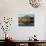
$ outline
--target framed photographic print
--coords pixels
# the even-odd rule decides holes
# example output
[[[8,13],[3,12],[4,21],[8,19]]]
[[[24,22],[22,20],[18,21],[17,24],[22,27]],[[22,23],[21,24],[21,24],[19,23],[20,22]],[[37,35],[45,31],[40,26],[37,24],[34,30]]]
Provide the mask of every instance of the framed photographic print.
[[[34,14],[18,14],[18,26],[34,26]]]

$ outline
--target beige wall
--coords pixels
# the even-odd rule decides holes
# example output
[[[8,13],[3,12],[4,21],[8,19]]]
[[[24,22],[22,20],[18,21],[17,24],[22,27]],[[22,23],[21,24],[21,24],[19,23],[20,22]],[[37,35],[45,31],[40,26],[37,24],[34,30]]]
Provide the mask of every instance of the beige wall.
[[[0,17],[6,16],[11,17],[13,17],[13,21],[12,25],[11,29],[12,28],[9,32],[10,33],[14,36],[12,37],[15,37],[20,40],[26,40],[30,37],[32,37],[35,33],[37,36],[37,38],[41,40],[44,39],[44,24],[45,20],[44,22],[45,18],[44,18],[46,14],[46,8],[44,8],[45,6],[44,7],[36,8],[31,7],[28,0],[0,0]],[[35,26],[33,27],[27,27],[29,28],[25,27],[26,28],[22,27],[24,28],[20,27],[22,28],[18,27],[17,26],[16,21],[17,23],[16,19],[17,15],[16,17],[16,13],[31,13],[35,14]]]
[[[46,8],[40,8],[42,7],[38,8],[35,8],[31,7],[28,0],[0,0],[0,15],[5,16],[16,16],[14,15],[18,12],[30,12],[37,13],[46,14],[45,11],[46,13]]]

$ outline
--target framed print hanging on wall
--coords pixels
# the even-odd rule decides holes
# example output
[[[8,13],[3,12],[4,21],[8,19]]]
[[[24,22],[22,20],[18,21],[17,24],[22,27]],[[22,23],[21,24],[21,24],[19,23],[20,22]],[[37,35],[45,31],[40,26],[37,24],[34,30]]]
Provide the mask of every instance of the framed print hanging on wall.
[[[17,14],[18,20],[18,26],[34,26],[34,14],[27,14],[23,13],[25,14],[20,13],[22,14]]]

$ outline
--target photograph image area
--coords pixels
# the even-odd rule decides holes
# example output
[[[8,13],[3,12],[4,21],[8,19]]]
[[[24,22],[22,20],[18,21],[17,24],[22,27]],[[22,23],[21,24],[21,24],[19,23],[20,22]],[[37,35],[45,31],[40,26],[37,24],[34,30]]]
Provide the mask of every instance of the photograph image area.
[[[34,15],[30,14],[26,14],[26,15],[18,17],[18,26],[34,26]]]

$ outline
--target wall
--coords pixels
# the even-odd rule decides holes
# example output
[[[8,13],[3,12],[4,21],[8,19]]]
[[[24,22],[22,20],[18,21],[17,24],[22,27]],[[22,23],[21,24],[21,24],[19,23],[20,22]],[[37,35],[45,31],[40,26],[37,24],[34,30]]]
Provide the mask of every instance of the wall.
[[[10,31],[7,32],[10,34],[10,37],[13,37],[15,39],[16,38],[17,40],[19,39],[19,40],[26,40],[29,39],[29,37],[32,37],[35,34],[37,35],[37,37],[39,40],[44,40],[45,38],[44,34],[46,34],[45,32],[45,28],[44,28],[45,27],[45,15],[46,15],[46,8],[44,8],[45,6],[42,8],[40,7],[40,8],[34,8],[30,6],[29,1],[28,0],[16,0],[16,1],[15,0],[0,0],[0,17],[6,16],[6,17],[13,17],[13,22],[12,22],[12,25]],[[35,14],[35,26],[34,27],[19,27],[17,25],[16,13],[32,13]],[[4,38],[2,36],[0,36],[0,39]],[[0,32],[2,32],[1,30]],[[0,33],[2,35],[1,33]],[[11,35],[13,35],[11,36]]]
[[[44,33],[44,39],[46,39],[46,35],[45,37],[46,33],[46,15],[45,18],[45,22],[44,26],[45,24]]]

